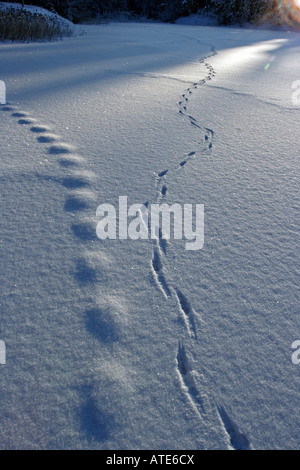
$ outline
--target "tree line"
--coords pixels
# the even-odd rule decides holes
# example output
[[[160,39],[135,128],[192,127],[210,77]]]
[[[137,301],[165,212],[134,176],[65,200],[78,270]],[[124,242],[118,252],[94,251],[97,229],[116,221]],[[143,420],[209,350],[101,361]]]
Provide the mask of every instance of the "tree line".
[[[126,12],[133,16],[140,16],[163,21],[174,21],[181,16],[187,16],[200,10],[204,10],[208,13],[216,15],[220,23],[225,24],[251,21],[258,17],[267,11],[275,8],[278,0],[229,0],[225,1],[221,0],[27,0],[15,0],[15,3],[30,4],[37,5],[57,13],[66,18],[76,23],[84,22],[92,18],[103,17],[107,17],[122,12]]]

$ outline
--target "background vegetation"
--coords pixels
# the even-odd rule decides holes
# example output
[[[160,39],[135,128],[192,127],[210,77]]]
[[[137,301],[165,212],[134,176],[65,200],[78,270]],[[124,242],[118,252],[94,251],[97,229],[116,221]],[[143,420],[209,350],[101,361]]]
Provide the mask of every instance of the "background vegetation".
[[[61,23],[55,16],[52,17],[43,15],[38,13],[31,13],[25,10],[10,8],[5,9],[0,9],[0,40],[24,41],[45,40],[52,40],[66,36],[71,36],[73,33],[72,29],[66,24]]]
[[[27,0],[10,0],[10,2],[34,5],[43,7],[75,23],[96,22],[114,18],[118,19],[122,17],[129,20],[144,18],[169,22],[174,22],[178,17],[200,12],[217,18],[219,24],[241,24],[256,21],[263,17],[275,18],[282,1],[278,0],[165,0]],[[51,40],[72,35],[72,31],[70,27],[60,21],[54,16],[47,16],[37,13],[31,13],[25,10],[8,8],[4,10],[0,9],[0,40]]]
[[[133,18],[137,16],[141,16],[162,21],[175,21],[178,17],[196,13],[200,10],[206,11],[208,14],[216,15],[220,23],[224,24],[237,23],[254,20],[258,18],[263,14],[274,9],[278,0],[168,0],[29,0],[24,3],[32,4],[43,7],[56,12],[62,16],[76,23],[84,22],[94,18],[107,18],[125,12]]]

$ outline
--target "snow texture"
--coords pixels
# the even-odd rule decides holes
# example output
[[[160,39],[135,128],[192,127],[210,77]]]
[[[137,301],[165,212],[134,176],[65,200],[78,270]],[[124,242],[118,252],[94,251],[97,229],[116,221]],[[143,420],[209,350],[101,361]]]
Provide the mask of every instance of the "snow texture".
[[[85,27],[86,35],[51,43],[0,44],[1,79],[7,84],[7,104],[0,107],[1,177],[1,206],[0,339],[6,344],[6,365],[1,364],[0,445],[4,449],[299,449],[299,367],[291,362],[291,344],[299,338],[299,107],[292,101],[292,82],[300,78],[300,34],[279,31],[166,24],[115,24]],[[185,251],[185,240],[99,240],[96,236],[96,208],[103,203],[118,204],[118,197],[127,195],[130,203],[205,204],[205,245],[201,251]]]

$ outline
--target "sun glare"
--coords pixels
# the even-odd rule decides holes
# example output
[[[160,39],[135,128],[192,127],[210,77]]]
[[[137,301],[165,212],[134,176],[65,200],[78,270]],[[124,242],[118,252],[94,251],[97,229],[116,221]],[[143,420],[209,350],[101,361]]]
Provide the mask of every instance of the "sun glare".
[[[278,0],[279,10],[279,12],[285,24],[290,26],[295,27],[298,29],[300,28],[300,0]]]

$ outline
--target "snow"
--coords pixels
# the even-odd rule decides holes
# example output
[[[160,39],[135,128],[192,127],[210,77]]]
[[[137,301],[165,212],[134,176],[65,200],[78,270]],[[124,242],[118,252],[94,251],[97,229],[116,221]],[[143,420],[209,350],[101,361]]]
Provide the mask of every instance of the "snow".
[[[56,13],[54,13],[44,8],[36,6],[37,5],[29,5],[25,4],[24,7],[21,4],[17,3],[4,2],[0,2],[0,9],[10,9],[12,8],[16,10],[24,10],[29,12],[33,14],[35,13],[44,15],[45,16],[54,19],[67,26],[73,26],[72,22],[71,22],[65,18],[62,17]]]
[[[119,23],[85,27],[86,35],[51,43],[0,44],[1,79],[7,86],[7,105],[0,108],[1,172],[1,275],[0,340],[6,344],[6,365],[1,364],[0,442],[3,449],[293,449],[299,449],[299,367],[291,361],[292,343],[299,339],[299,190],[299,107],[294,104],[292,83],[300,78],[300,37],[294,32],[184,25]],[[97,207],[104,203],[118,205],[119,196],[128,196],[129,203],[205,204],[205,240],[203,250],[186,251],[185,240],[101,240],[96,237]]]

